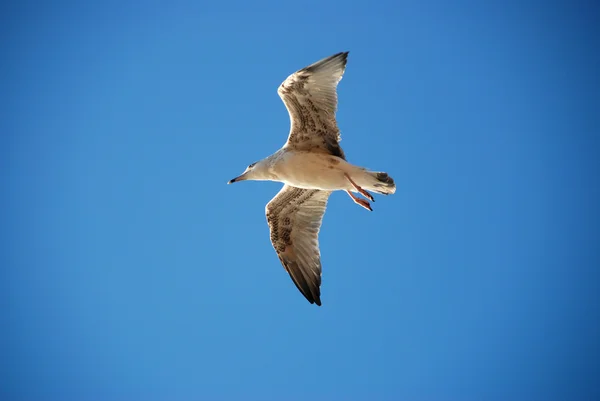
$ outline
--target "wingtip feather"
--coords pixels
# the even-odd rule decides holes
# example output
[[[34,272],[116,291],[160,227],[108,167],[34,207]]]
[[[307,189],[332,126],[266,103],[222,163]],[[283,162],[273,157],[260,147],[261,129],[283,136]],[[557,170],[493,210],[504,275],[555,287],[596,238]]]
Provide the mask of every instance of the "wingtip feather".
[[[346,67],[349,50],[344,52],[340,52],[328,57],[322,59],[306,67],[300,71],[312,72],[314,73],[323,69],[327,69],[334,68],[340,65],[343,71]]]

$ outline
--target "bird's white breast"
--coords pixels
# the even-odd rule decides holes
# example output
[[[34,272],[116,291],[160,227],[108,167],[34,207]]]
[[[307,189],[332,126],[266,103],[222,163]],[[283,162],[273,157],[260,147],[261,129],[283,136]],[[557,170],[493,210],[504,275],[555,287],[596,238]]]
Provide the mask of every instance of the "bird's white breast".
[[[320,153],[289,151],[282,153],[273,166],[273,173],[276,174],[280,181],[295,187],[310,189],[331,190],[342,190],[349,189],[349,183],[344,174],[352,166],[342,159],[331,155]]]

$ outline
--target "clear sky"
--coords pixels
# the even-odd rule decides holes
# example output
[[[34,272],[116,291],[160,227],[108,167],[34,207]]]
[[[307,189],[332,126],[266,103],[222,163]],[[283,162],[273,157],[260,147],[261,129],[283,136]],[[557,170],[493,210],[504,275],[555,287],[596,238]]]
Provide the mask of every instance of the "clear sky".
[[[599,12],[593,2],[463,1],[414,1],[353,4],[347,1],[255,2],[146,2],[17,2],[1,5],[0,120],[0,275],[0,398],[7,400],[569,400],[600,399],[599,191]],[[339,86],[339,124],[349,161],[391,174],[398,185],[396,195],[377,198],[372,214],[354,204],[344,192],[332,195],[320,235],[323,267],[322,308],[309,304],[294,286],[272,248],[263,209],[282,184],[266,182],[225,183],[252,162],[271,154],[286,141],[289,117],[275,89],[293,71],[339,51],[350,51],[347,70]]]

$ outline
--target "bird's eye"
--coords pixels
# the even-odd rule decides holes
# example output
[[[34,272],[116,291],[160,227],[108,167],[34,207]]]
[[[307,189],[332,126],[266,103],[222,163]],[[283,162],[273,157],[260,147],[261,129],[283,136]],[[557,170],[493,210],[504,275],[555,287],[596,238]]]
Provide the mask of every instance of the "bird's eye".
[[[256,162],[253,163],[248,166],[248,169],[250,169],[256,165],[258,163]]]

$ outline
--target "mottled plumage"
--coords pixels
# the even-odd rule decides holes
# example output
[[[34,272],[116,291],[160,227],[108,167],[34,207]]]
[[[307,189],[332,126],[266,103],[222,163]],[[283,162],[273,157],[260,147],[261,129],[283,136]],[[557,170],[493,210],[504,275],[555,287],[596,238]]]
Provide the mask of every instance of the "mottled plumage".
[[[251,164],[241,176],[232,179],[229,183],[245,180],[269,180],[283,182],[285,187],[265,206],[272,244],[282,264],[299,290],[309,302],[320,305],[321,266],[318,235],[329,197],[333,190],[345,190],[357,204],[372,210],[368,201],[357,197],[351,192],[357,192],[374,201],[368,190],[387,195],[395,192],[394,180],[384,172],[372,172],[347,162],[343,151],[339,144],[341,138],[335,116],[337,105],[337,86],[343,75],[346,65],[348,52],[342,52],[317,62],[290,75],[277,90],[290,115],[291,126],[287,141],[282,149],[261,161]]]
[[[335,117],[338,102],[336,88],[344,73],[347,61],[348,52],[342,52],[317,62],[290,75],[279,87],[278,93],[287,107],[290,116],[291,126],[288,140],[285,146],[300,150],[326,153],[345,159],[345,155],[339,144],[341,137]]]
[[[281,262],[300,291],[311,303],[315,302],[320,305],[321,266],[318,239],[318,235],[330,192],[326,191],[303,189],[285,185],[280,191],[266,206],[266,216],[270,231],[271,241],[278,255]]]

